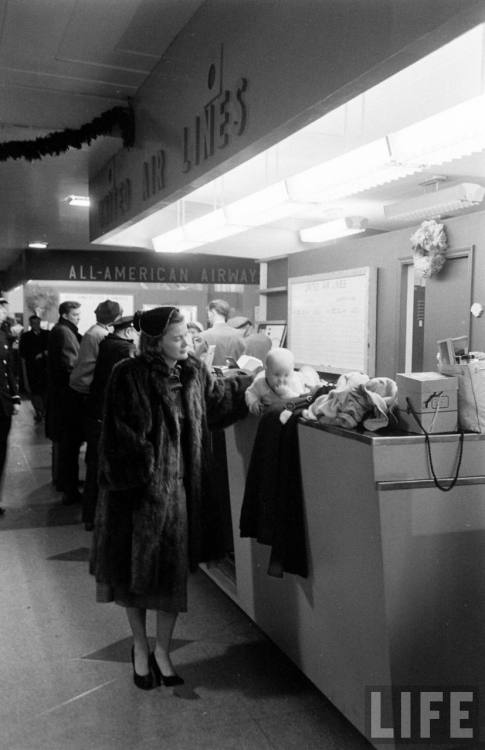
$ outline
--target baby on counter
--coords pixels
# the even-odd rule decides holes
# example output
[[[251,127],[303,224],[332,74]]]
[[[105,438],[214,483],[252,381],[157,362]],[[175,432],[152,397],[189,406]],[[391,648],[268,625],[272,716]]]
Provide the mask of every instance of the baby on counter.
[[[293,399],[310,392],[320,384],[317,372],[313,368],[305,367],[298,371],[294,370],[294,356],[288,349],[278,347],[270,350],[267,355],[265,365],[266,369],[258,373],[254,380],[245,393],[246,402],[250,412],[255,415],[261,415],[268,405],[279,405],[284,406],[286,401]]]

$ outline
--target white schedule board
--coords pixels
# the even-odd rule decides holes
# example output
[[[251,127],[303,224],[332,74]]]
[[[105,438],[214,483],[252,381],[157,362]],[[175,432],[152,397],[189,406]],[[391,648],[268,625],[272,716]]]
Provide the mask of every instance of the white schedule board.
[[[372,377],[375,373],[377,268],[364,267],[336,272],[289,278],[288,283],[288,348],[293,352],[297,366],[311,365],[321,372],[338,373],[361,371]]]

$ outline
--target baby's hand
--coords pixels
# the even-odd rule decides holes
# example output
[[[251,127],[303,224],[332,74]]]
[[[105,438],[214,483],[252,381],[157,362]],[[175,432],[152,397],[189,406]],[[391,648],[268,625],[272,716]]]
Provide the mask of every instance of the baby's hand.
[[[264,410],[264,406],[262,402],[258,401],[252,403],[249,407],[249,412],[256,416],[260,416]]]

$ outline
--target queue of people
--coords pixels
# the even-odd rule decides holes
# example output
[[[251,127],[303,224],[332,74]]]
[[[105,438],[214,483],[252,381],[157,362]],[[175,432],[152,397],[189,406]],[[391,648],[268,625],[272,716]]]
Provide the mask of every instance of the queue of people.
[[[251,324],[243,328],[227,322],[231,307],[223,300],[214,300],[208,305],[209,329],[203,331],[198,323],[187,324],[177,307],[167,305],[126,317],[117,303],[107,299],[96,308],[96,322],[82,337],[79,332],[80,303],[68,300],[59,306],[59,319],[45,339],[40,340],[37,315],[30,318],[32,333],[21,347],[32,397],[37,387],[35,364],[45,359],[47,404],[33,407],[46,416],[46,433],[53,443],[53,480],[66,505],[82,501],[85,529],[94,532],[89,569],[96,581],[96,597],[99,602],[113,601],[125,609],[133,640],[131,656],[134,684],[141,689],[184,683],[171,661],[170,645],[178,613],[187,610],[187,576],[202,562],[224,557],[224,531],[214,479],[212,433],[248,414],[247,394],[255,374],[235,368],[217,376],[200,356],[208,346],[215,345],[214,366],[219,367],[243,355]],[[3,468],[11,417],[20,402],[5,353],[0,408],[0,474]],[[87,439],[86,477],[83,498],[79,492],[79,449]],[[156,613],[155,649],[150,651],[147,633],[147,614],[150,610]],[[257,342],[265,346],[257,350],[264,358],[272,342]],[[0,297],[0,317],[6,314],[6,300]],[[0,330],[0,346],[8,349]]]

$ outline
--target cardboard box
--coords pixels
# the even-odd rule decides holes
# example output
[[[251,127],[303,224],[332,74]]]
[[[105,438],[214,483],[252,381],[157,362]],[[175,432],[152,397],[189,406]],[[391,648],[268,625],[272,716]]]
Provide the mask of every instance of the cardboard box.
[[[453,432],[458,430],[457,407],[458,378],[443,375],[437,372],[397,373],[396,380],[398,388],[398,415],[401,429],[411,432],[423,434],[408,405],[408,399],[424,429],[431,434]]]

